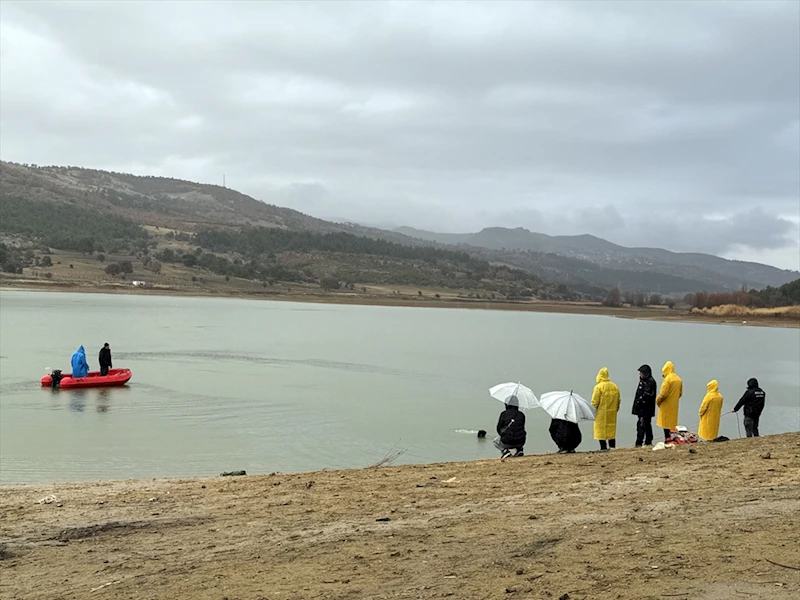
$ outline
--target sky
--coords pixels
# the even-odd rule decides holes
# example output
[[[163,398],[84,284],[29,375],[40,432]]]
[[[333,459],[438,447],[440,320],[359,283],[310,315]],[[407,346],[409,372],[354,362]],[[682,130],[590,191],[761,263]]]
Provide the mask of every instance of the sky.
[[[795,1],[628,2],[123,2],[4,2],[0,3],[0,158],[22,163],[72,165],[222,184],[274,204],[289,206],[318,217],[385,227],[408,226],[443,232],[469,232],[489,226],[521,227],[549,234],[594,234],[617,243],[715,254],[800,270],[800,3]]]

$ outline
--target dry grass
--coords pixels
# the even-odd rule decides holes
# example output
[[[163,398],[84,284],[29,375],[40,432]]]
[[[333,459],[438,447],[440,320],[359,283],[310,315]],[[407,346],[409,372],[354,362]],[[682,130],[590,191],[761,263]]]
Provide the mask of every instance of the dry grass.
[[[700,309],[696,308],[692,310],[693,313],[725,317],[737,317],[768,318],[783,319],[800,320],[800,306],[792,306],[772,308],[753,308],[737,305],[730,304],[718,306],[711,308]]]

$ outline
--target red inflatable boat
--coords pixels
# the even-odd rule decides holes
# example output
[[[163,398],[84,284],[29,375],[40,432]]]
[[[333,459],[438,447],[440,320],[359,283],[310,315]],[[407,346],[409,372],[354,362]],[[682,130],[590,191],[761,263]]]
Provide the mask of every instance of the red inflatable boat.
[[[99,387],[121,386],[126,384],[131,378],[132,374],[131,369],[110,369],[107,376],[101,376],[99,372],[90,372],[87,377],[73,379],[70,374],[62,374],[58,383],[58,387],[69,389]],[[51,375],[46,375],[41,380],[42,387],[53,387],[53,380]]]

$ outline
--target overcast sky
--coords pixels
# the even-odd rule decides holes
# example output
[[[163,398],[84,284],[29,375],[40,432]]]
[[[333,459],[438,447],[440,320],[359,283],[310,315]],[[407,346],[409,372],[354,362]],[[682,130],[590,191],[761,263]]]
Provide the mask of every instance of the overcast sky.
[[[497,225],[558,234],[592,233],[618,243],[707,252],[800,269],[800,4],[796,1],[722,2],[413,2],[13,2],[0,2],[0,156],[18,162],[74,165],[222,183],[261,199],[325,218],[456,232]]]

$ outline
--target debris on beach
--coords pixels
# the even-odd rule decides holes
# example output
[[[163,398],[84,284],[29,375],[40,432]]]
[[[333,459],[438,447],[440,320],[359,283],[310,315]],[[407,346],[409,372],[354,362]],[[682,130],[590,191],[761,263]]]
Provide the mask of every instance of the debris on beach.
[[[246,475],[246,471],[244,470],[236,470],[234,471],[224,472],[219,475],[223,477],[232,476],[242,476]]]

